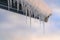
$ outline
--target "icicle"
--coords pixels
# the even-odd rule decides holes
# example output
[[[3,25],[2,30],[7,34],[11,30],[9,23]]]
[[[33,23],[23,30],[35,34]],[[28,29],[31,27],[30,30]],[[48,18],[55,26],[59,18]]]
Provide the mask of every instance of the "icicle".
[[[41,17],[39,15],[40,26],[41,28]]]
[[[41,26],[41,17],[39,15],[40,24],[40,28]]]
[[[35,19],[35,14],[36,12],[34,10],[34,17]]]
[[[31,27],[31,13],[30,15],[30,29]]]
[[[42,29],[41,28],[42,28],[41,23],[41,16],[39,14],[39,19],[40,23],[39,27],[40,25],[40,33],[42,33]]]
[[[8,1],[8,11],[10,7],[10,6],[9,3],[10,5],[9,0]]]
[[[10,7],[12,7],[12,0],[10,0]]]
[[[23,12],[23,4],[22,0],[21,0],[22,10]]]
[[[21,0],[22,8],[23,13],[24,11],[24,0]]]
[[[13,3],[15,7],[15,4],[16,0],[13,0]]]
[[[26,25],[27,23],[27,5],[26,7]]]
[[[36,18],[37,14],[36,8],[34,11],[34,18]]]
[[[25,3],[23,1],[23,12],[25,12]]]
[[[17,13],[19,10],[19,0],[17,0]]]
[[[29,8],[29,12],[30,22],[30,29],[31,27],[31,10]]]
[[[43,20],[43,34],[45,34],[45,24]]]

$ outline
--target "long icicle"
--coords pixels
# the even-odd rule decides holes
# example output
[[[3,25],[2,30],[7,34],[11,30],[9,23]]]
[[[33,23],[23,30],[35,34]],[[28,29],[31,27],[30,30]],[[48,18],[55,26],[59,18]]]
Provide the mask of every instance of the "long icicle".
[[[29,8],[29,12],[30,22],[30,30],[31,28],[31,10]]]
[[[26,7],[26,25],[27,23],[27,5]]]
[[[42,31],[41,28],[41,17],[39,15],[40,26],[40,33]]]
[[[15,7],[15,4],[16,0],[13,0],[13,3]]]
[[[8,1],[8,11],[10,7],[10,6],[9,3],[10,5],[9,0]]]
[[[25,1],[21,0],[22,10],[24,13],[24,3],[23,2]]]
[[[12,0],[10,0],[10,6],[12,9]]]
[[[19,10],[19,0],[17,0],[17,13]]]
[[[26,9],[25,5],[26,7],[26,2],[23,0],[23,12],[26,13],[25,7]]]
[[[45,24],[43,20],[43,36],[45,33]]]
[[[33,11],[34,13],[34,19],[35,17],[35,13],[37,12]]]

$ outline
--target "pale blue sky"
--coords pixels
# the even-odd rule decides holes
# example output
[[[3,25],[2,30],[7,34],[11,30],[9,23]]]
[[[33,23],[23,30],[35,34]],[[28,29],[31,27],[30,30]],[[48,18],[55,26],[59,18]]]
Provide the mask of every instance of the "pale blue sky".
[[[51,31],[55,31],[55,34],[58,30],[59,33],[60,29],[60,0],[45,0],[48,5],[52,8],[52,16],[49,18],[49,22],[50,21],[54,22],[54,26],[55,25]]]

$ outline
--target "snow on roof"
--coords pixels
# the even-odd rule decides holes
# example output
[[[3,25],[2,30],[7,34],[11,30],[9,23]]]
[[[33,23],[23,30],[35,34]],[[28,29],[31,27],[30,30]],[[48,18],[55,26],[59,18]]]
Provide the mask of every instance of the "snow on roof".
[[[41,11],[44,15],[48,15],[47,16],[51,14],[52,11],[51,10],[46,3],[42,0],[26,0],[26,1],[36,8],[40,13]]]

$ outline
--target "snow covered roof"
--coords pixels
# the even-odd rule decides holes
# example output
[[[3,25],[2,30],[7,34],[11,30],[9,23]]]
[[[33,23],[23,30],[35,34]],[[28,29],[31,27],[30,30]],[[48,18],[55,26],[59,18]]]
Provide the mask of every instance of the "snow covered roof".
[[[51,14],[52,10],[51,12],[51,8],[48,7],[48,6],[44,1],[40,0],[26,0],[26,1],[36,8],[40,13],[41,11],[44,15],[48,15],[47,16]]]
[[[50,17],[52,12],[51,8],[49,8],[47,4],[42,0],[22,0],[25,1],[29,4],[35,9],[37,10],[37,15],[41,15],[40,16],[42,20],[43,21],[47,22],[49,17]],[[34,11],[35,16],[36,15],[36,11]],[[30,9],[31,9],[31,8],[30,7]],[[32,8],[32,10],[33,10],[33,9]]]

